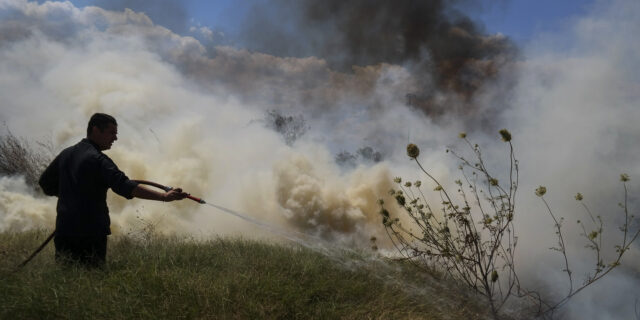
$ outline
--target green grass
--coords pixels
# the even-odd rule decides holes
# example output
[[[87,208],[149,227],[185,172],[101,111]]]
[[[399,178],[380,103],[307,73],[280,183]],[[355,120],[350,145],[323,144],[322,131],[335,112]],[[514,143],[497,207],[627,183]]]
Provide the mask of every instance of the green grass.
[[[383,262],[363,254],[343,253],[331,258],[309,249],[240,239],[219,239],[207,241],[157,237],[150,241],[135,241],[128,238],[110,237],[107,267],[105,271],[61,266],[54,263],[52,243],[22,270],[14,272],[16,266],[34,250],[48,235],[46,231],[0,234],[0,319],[266,319],[488,319],[488,311],[481,301],[454,285],[425,274],[411,266],[400,262]]]

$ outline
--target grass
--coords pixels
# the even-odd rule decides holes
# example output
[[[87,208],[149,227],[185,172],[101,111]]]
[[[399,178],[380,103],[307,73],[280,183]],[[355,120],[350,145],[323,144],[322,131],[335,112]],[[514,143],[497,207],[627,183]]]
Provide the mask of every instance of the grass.
[[[0,319],[7,319],[205,319],[476,319],[489,318],[487,308],[472,295],[466,294],[456,286],[420,272],[410,265],[400,262],[386,262],[368,257],[364,254],[343,253],[337,258],[331,258],[309,249],[247,240],[222,238],[208,241],[199,241],[166,237],[155,237],[149,241],[137,241],[124,237],[110,237],[107,268],[103,271],[55,265],[52,243],[22,270],[14,272],[16,266],[49,235],[44,230],[30,232],[0,234]]]

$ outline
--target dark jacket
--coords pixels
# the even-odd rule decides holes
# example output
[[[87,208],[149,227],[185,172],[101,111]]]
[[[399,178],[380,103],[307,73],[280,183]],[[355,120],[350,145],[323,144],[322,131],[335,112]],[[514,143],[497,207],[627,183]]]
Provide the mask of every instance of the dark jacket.
[[[40,178],[39,183],[45,194],[58,197],[56,225],[56,234],[67,236],[104,235],[111,234],[109,213],[106,201],[107,188],[111,188],[114,192],[129,199],[133,198],[132,191],[138,184],[130,180],[115,164],[108,156],[102,153],[94,143],[87,139],[83,139],[75,145],[67,148],[60,153],[46,169]]]

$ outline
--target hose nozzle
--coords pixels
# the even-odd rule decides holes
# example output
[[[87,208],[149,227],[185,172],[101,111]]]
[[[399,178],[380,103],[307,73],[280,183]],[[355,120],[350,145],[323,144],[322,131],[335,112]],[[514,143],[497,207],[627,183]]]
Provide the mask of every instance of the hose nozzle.
[[[189,195],[186,197],[197,202],[201,204],[206,204],[206,203],[203,199],[199,198]]]

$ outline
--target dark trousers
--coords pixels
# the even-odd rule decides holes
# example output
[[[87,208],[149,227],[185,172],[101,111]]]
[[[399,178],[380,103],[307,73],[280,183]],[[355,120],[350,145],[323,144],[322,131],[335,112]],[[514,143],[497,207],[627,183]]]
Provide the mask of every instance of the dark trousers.
[[[106,261],[107,239],[107,235],[91,236],[64,236],[56,235],[54,239],[55,247],[56,250],[55,257],[56,262],[66,264],[77,263],[89,267],[103,267]]]

